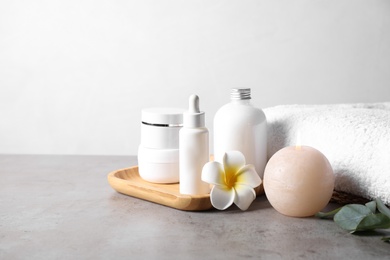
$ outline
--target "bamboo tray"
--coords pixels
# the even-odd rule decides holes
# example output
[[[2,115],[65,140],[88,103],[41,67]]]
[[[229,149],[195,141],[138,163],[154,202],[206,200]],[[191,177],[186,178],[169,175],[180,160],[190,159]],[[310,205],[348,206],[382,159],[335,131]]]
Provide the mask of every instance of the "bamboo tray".
[[[133,167],[116,170],[108,174],[108,182],[113,189],[120,193],[170,207],[181,210],[188,211],[201,211],[211,209],[212,207],[209,194],[193,196],[180,194],[179,191],[179,184],[158,184],[145,181],[139,176],[138,170],[138,166],[133,166]]]

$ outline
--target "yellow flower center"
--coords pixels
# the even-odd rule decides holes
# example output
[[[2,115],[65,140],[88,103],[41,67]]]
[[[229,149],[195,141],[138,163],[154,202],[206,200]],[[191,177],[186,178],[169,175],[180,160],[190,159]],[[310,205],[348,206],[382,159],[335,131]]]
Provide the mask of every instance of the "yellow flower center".
[[[226,181],[226,186],[230,189],[234,187],[237,180],[237,179],[236,175],[235,177],[236,169],[229,169],[226,173],[226,178],[225,183]]]

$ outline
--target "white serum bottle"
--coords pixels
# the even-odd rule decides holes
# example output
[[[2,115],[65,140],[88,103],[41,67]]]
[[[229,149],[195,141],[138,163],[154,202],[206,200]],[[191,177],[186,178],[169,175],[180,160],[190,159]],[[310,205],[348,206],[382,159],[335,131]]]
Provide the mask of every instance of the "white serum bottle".
[[[231,90],[231,102],[221,107],[214,116],[214,157],[216,161],[222,163],[224,153],[228,151],[236,150],[243,153],[246,160],[246,164],[253,164],[260,177],[263,178],[264,171],[267,160],[267,124],[265,114],[261,109],[254,107],[251,103],[251,88],[239,88]]]
[[[205,113],[200,111],[199,106],[199,98],[196,94],[189,97],[189,107],[188,111],[183,113],[183,126],[179,133],[179,168],[180,182],[179,189],[181,194],[192,195],[197,195],[206,194],[210,192],[209,184],[202,181],[201,178],[202,167],[209,161],[209,132],[205,125]]]

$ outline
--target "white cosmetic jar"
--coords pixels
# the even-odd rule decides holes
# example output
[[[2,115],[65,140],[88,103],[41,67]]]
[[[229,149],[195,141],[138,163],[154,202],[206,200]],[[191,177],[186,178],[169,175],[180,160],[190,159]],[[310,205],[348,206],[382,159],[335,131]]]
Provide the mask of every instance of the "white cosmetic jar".
[[[157,183],[175,183],[179,182],[179,132],[182,127],[183,121],[183,116],[184,109],[176,108],[148,108],[142,110],[141,135],[141,143],[138,150],[138,170],[141,178],[147,181]]]

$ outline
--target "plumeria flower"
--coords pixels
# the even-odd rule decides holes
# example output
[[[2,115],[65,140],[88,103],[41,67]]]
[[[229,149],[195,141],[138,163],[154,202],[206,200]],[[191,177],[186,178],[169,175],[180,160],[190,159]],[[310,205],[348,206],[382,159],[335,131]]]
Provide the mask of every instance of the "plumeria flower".
[[[250,164],[246,165],[245,157],[240,151],[229,151],[224,154],[223,159],[223,164],[215,161],[206,163],[202,170],[202,180],[213,185],[210,195],[211,203],[216,209],[223,210],[229,207],[234,203],[242,210],[246,210],[254,200],[256,197],[256,193],[254,189],[259,186],[262,182],[253,165]]]

